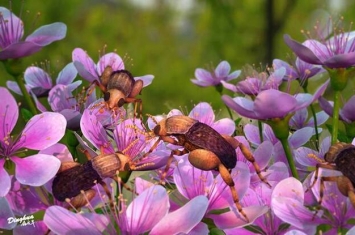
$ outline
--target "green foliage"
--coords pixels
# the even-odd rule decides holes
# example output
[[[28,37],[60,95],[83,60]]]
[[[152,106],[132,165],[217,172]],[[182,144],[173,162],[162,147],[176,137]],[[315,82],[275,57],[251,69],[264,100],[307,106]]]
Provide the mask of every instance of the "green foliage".
[[[156,114],[168,112],[172,108],[191,107],[201,101],[210,102],[216,110],[224,108],[223,102],[213,88],[198,88],[190,82],[196,68],[210,68],[216,66],[221,60],[227,60],[231,65],[233,70],[241,69],[246,63],[266,65],[266,22],[265,7],[270,2],[257,0],[245,1],[220,0],[197,1],[190,0],[192,7],[180,11],[182,5],[181,1],[164,1],[160,0],[152,1],[153,5],[144,8],[134,3],[139,1],[118,0],[108,1],[60,0],[46,4],[36,1],[12,1],[14,14],[20,15],[20,8],[24,9],[21,16],[24,22],[26,36],[39,26],[59,21],[68,25],[68,31],[65,39],[51,44],[38,53],[22,60],[23,72],[29,65],[47,60],[51,61],[50,72],[55,78],[58,73],[67,63],[71,62],[71,53],[74,48],[80,47],[87,51],[94,59],[98,59],[100,54],[116,50],[122,56],[126,55],[126,67],[135,75],[153,74],[155,78],[152,84],[143,90],[142,95],[144,113]],[[305,38],[298,30],[313,28],[309,23],[312,13],[319,8],[324,8],[333,13],[332,9],[328,9],[324,2],[300,0],[289,9],[289,14],[285,15],[286,1],[274,6],[274,17],[278,22],[282,22],[281,28],[276,31],[274,37],[274,58],[286,59],[287,54],[291,52],[283,42],[282,35],[286,33],[291,34],[294,39],[301,40]],[[344,13],[346,21],[351,21],[354,16],[350,10],[354,4],[354,0],[346,2]],[[3,87],[10,76],[0,68],[1,84]],[[41,13],[37,20],[37,12]]]

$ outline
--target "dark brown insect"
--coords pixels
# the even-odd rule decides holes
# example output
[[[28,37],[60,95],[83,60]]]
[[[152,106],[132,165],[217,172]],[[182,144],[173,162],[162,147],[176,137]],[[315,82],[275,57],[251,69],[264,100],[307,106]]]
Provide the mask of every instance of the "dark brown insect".
[[[319,205],[321,205],[323,199],[324,193],[324,182],[329,181],[336,182],[339,190],[344,196],[349,197],[351,203],[355,208],[355,170],[355,145],[339,142],[330,147],[330,148],[324,157],[324,160],[320,160],[323,162],[316,165],[314,180],[313,182],[307,190],[311,189],[315,184],[318,178],[319,168],[331,169],[339,171],[344,175],[338,176],[320,176],[320,192]],[[317,158],[316,156],[312,155],[311,157]]]
[[[137,99],[136,96],[142,91],[143,85],[143,80],[135,80],[131,73],[126,70],[121,70],[113,71],[112,66],[107,66],[104,70],[100,78],[100,82],[95,80],[94,82],[100,89],[104,94],[104,100],[107,108],[111,110],[117,109],[121,107],[127,103],[133,103],[140,104],[139,110],[141,114],[142,107],[141,103],[141,99]],[[135,114],[137,110],[137,104],[135,107]]]
[[[234,202],[239,212],[249,221],[239,202],[239,198],[234,186],[234,182],[231,175],[231,170],[236,166],[237,158],[235,149],[239,147],[248,160],[252,163],[260,179],[264,182],[268,184],[266,180],[261,176],[259,167],[249,149],[235,139],[229,136],[220,134],[215,130],[209,126],[189,117],[181,115],[177,115],[162,120],[154,127],[152,136],[153,135],[160,137],[147,154],[153,150],[161,139],[165,142],[184,147],[184,150],[172,150],[171,154],[162,177],[164,178],[174,155],[182,155],[186,153],[189,153],[188,159],[193,166],[199,169],[207,171],[212,170],[218,170],[224,181],[230,188]]]
[[[111,195],[103,179],[108,178],[112,178],[118,182],[120,182],[118,178],[118,171],[123,171],[134,170],[135,168],[134,164],[130,160],[130,158],[122,153],[118,152],[113,154],[102,154],[92,158],[84,164],[80,164],[76,162],[63,162],[59,170],[52,183],[52,191],[53,195],[57,200],[62,201],[69,199],[71,203],[75,208],[79,208],[85,205],[95,196],[95,191],[91,188],[98,183],[102,185],[111,200]]]

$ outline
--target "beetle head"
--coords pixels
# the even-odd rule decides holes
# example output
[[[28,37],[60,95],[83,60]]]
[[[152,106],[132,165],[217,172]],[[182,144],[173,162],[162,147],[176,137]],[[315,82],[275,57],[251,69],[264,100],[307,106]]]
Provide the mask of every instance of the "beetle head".
[[[119,90],[115,89],[109,89],[104,95],[104,99],[107,104],[110,110],[111,109],[118,108],[123,106],[125,103],[126,96]]]
[[[167,134],[166,127],[166,119],[161,120],[154,128],[153,131],[156,136],[165,136]]]

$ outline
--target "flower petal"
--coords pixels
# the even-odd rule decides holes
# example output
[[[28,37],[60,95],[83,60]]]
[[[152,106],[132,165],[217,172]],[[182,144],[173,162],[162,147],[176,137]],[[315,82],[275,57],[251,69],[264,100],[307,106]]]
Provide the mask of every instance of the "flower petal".
[[[11,187],[11,180],[9,175],[5,169],[4,168],[4,164],[5,160],[4,159],[0,159],[0,197],[3,197],[7,195]]]
[[[296,99],[294,97],[287,93],[282,92],[278,90],[272,90],[265,90],[260,92],[257,96],[255,100],[254,111],[258,115],[259,119],[263,119],[280,118],[284,117],[290,112],[294,111],[295,107],[296,107],[297,103]]]
[[[18,106],[15,99],[14,98],[6,88],[2,87],[0,87],[0,95],[1,99],[0,112],[0,141],[2,142],[6,136],[10,134],[15,126],[18,119],[18,113],[19,111]]]
[[[224,118],[217,121],[211,125],[210,126],[221,134],[230,135],[232,135],[233,134],[235,130],[235,126],[236,126],[233,120],[229,118]]]
[[[59,74],[56,80],[56,84],[70,85],[73,81],[77,75],[77,71],[75,67],[73,62],[68,64],[67,64]]]
[[[32,42],[43,47],[55,41],[63,39],[66,35],[67,27],[64,23],[58,22],[42,26],[36,30],[30,35],[27,37],[25,41]]]
[[[189,233],[202,219],[205,214],[208,205],[208,201],[206,197],[201,195],[194,198],[182,207],[174,212],[170,213],[158,222],[154,227],[149,234],[151,235],[160,234],[168,234]]]
[[[17,82],[13,81],[7,81],[6,84],[7,88],[13,92],[17,94],[22,96],[22,93],[19,86],[18,86]],[[29,92],[30,88],[28,87],[26,87]]]
[[[289,46],[298,57],[304,61],[309,63],[312,64],[317,64],[321,65],[323,64],[321,60],[307,47],[300,43],[294,40],[288,35],[286,35],[288,34],[284,35],[284,39],[285,43]]]
[[[39,87],[39,88],[50,89],[52,88],[52,80],[48,73],[46,72],[42,69],[38,67],[34,66],[31,66],[26,69],[24,74],[24,78],[27,84],[28,85],[32,88]]]
[[[121,70],[125,68],[124,65],[122,58],[117,54],[112,52],[106,54],[101,57],[97,64],[97,73],[101,76],[104,70],[107,66],[111,66],[113,70],[114,71]]]
[[[324,65],[330,68],[344,68],[353,67],[355,64],[355,52],[348,52],[348,53],[336,55],[333,56],[329,59],[325,61],[324,60]]]
[[[293,149],[298,148],[300,147],[309,141],[313,134],[313,128],[311,127],[305,127],[303,128],[302,128],[293,133],[289,138],[289,143]]]
[[[35,150],[41,150],[51,146],[56,143],[64,136],[66,127],[66,120],[62,114],[49,112],[44,112],[44,113],[33,116],[26,125],[21,135],[20,139],[14,148],[14,149],[18,149],[24,147]]]
[[[92,82],[98,79],[98,75],[96,71],[96,66],[94,62],[83,49],[79,48],[75,48],[72,53],[72,58],[74,65],[76,68],[80,76],[87,80],[87,81]]]
[[[222,61],[222,63],[221,61],[215,70],[215,73],[216,77],[220,77],[221,78],[227,77],[231,69],[230,64],[226,61]]]
[[[257,119],[260,117],[254,112],[254,102],[245,98],[241,97],[235,97],[233,100],[230,96],[226,95],[223,95],[222,98],[223,102],[229,107],[235,111],[236,113],[248,118]]]
[[[341,116],[344,117],[351,122],[355,121],[355,116],[354,112],[355,108],[355,95],[354,95],[347,101],[343,107],[340,112],[341,112]]]
[[[6,198],[4,197],[0,197],[0,228],[6,229],[8,230],[12,229],[16,226],[17,222],[16,224],[15,222],[9,223],[9,218],[15,218],[15,216],[8,203]]]
[[[144,81],[143,82],[143,87],[145,87],[151,84],[154,78],[154,75],[144,75],[142,76],[138,76],[134,77],[134,79],[135,81],[140,80]]]
[[[28,224],[26,226],[21,224],[20,225],[20,226],[15,227],[13,231],[13,234],[18,235],[38,234],[45,234],[48,232],[48,228],[44,223],[43,221],[37,221],[27,220],[24,222]]]
[[[15,59],[31,55],[37,52],[42,49],[42,46],[36,44],[32,42],[29,42],[24,41],[20,42],[14,43],[4,49],[5,50],[0,51],[0,60]]]
[[[204,171],[199,169],[192,166],[187,157],[189,157],[185,154],[184,157],[179,161],[177,166],[173,174],[173,178],[177,188],[180,193],[187,199],[191,199],[199,195],[204,195],[206,189],[210,187],[213,182],[213,176],[211,171]]]
[[[208,215],[209,218],[213,219],[214,222],[218,228],[223,229],[246,226],[246,225],[251,224],[259,217],[267,212],[270,209],[266,206],[259,206],[256,205],[248,207],[243,207],[243,211],[247,214],[249,221],[248,223],[243,216],[239,215],[238,216],[232,211],[231,211],[217,215]]]
[[[102,234],[98,228],[87,218],[81,214],[77,214],[70,211],[62,207],[58,206],[50,206],[46,211],[43,220],[48,227],[51,231],[57,234],[65,234],[72,235],[76,234],[81,235],[98,235]],[[107,218],[101,214],[100,220],[104,222],[108,222]]]
[[[16,168],[15,172],[16,178],[21,184],[33,186],[41,186],[43,185],[55,176],[59,169],[61,164],[60,160],[53,156],[44,154],[37,154],[24,158],[12,157],[11,160],[16,164]]]
[[[169,205],[169,201],[168,196],[166,190],[162,186],[158,185],[154,185],[143,192],[136,197],[128,207],[126,213],[128,226],[130,227],[129,231],[133,234],[140,234],[146,232],[150,230],[168,213]]]
[[[106,153],[113,153],[115,152],[109,140],[105,130],[94,114],[88,109],[85,109],[81,119],[80,124],[82,132],[86,139],[88,139],[95,147],[96,148],[100,150],[101,150],[102,147],[104,149]]]
[[[195,106],[190,112],[188,116],[199,121],[208,125],[214,124],[213,123],[215,119],[215,116],[212,108],[211,105],[206,102],[201,102]]]

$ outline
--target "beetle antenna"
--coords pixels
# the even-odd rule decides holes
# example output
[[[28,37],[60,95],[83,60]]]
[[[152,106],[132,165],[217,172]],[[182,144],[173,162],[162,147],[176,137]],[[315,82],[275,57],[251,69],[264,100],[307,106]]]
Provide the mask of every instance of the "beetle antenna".
[[[147,114],[145,115],[152,119],[155,124],[158,124],[158,122],[153,115],[149,114]]]
[[[316,154],[311,153],[307,155],[308,157],[313,159],[320,163],[325,163],[325,160],[322,159],[315,155]]]
[[[121,151],[125,156],[126,154],[126,152],[131,148],[133,148],[131,147],[137,143],[139,139],[136,139],[132,141],[125,149]]]

